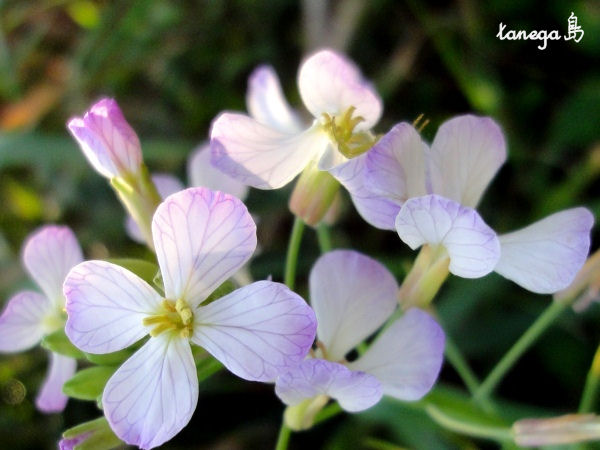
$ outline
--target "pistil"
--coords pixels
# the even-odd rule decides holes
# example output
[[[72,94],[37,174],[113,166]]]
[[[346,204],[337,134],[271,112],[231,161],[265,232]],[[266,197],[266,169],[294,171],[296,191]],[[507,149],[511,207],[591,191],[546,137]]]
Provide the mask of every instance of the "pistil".
[[[353,158],[369,150],[375,143],[377,139],[369,132],[356,132],[354,130],[357,125],[365,120],[362,116],[353,117],[356,108],[352,105],[340,116],[331,116],[327,113],[323,113],[322,118],[322,125],[324,129],[329,135],[332,140],[336,143],[339,151],[347,158]]]

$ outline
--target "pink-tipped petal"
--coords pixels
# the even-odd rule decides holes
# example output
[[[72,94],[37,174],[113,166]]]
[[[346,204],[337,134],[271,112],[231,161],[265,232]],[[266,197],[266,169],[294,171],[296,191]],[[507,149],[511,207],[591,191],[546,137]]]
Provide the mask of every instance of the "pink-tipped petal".
[[[303,170],[311,160],[324,151],[328,143],[328,136],[316,127],[302,132],[292,134],[280,131],[260,123],[246,115],[231,113],[222,113],[213,123],[211,131],[211,162],[217,168],[238,181],[259,189],[277,189],[287,184]]]
[[[145,449],[157,447],[175,436],[190,420],[196,407],[198,398],[198,381],[194,361],[188,340],[164,333],[151,339],[120,367],[107,382],[102,398],[102,402],[106,417],[112,429],[118,437],[127,443]]]
[[[400,123],[395,126],[374,145],[372,149],[367,152],[366,161],[365,184],[374,192],[401,204],[409,198],[427,194],[426,185],[426,167],[428,155],[428,148],[412,125],[405,123]]]
[[[152,231],[158,261],[160,266],[165,289],[166,298],[175,300],[181,298],[194,308],[209,296],[217,287],[230,277],[250,258],[256,247],[256,226],[245,205],[237,198],[221,192],[199,187],[187,189],[171,196],[159,205],[153,218]]]
[[[276,382],[275,391],[278,396],[285,404],[293,406],[298,404],[304,400],[312,398],[318,395],[326,395],[335,399],[345,411],[356,412],[369,408],[378,402],[382,396],[382,387],[377,378],[367,373],[350,370],[342,364],[320,359],[308,359],[280,376]]]
[[[78,142],[84,154],[95,170],[105,177],[110,178],[128,173],[137,173],[142,163],[142,157],[140,143],[136,134],[126,121],[115,100],[106,98],[99,101],[81,118],[72,118],[67,125],[69,130]]]
[[[154,313],[158,310],[162,299],[158,293],[143,280],[131,272],[117,265],[102,261],[86,261],[73,268],[65,280],[64,289],[68,318],[65,329],[67,335],[74,345],[86,352],[101,354],[113,352],[127,347],[145,336],[148,331],[142,322],[145,317]]]
[[[475,210],[463,206],[452,200],[436,195],[430,195],[421,197],[412,198],[405,202],[396,219],[396,229],[401,239],[414,250],[424,244],[445,246],[450,258],[449,271],[458,276],[466,278],[476,278],[484,276],[493,271],[500,257],[500,245],[496,234],[483,220]]]
[[[316,328],[316,319],[312,310],[303,299],[282,284],[268,281],[259,281],[239,289],[221,298],[206,306],[198,308],[195,313],[195,327],[192,341],[204,348],[225,365],[231,372],[244,379],[255,381],[274,381],[279,374],[303,360],[313,344]]]
[[[232,195],[242,200],[246,198],[249,190],[248,186],[225,174],[211,164],[210,144],[203,144],[195,149],[188,161],[188,180],[191,186],[198,187],[202,186],[214,190],[218,190]]]
[[[273,68],[267,65],[262,65],[255,69],[251,74],[248,81],[248,88],[246,96],[246,103],[248,111],[253,118],[262,123],[274,129],[284,132],[293,134],[301,131],[303,127],[301,122],[296,112],[290,107],[285,98],[277,75]]]
[[[46,413],[60,412],[65,408],[68,398],[62,391],[63,384],[71,378],[75,374],[76,368],[76,360],[50,351],[50,366],[46,378],[36,399],[36,405],[39,410]]]
[[[360,370],[375,376],[382,384],[384,394],[403,400],[411,401],[420,399],[432,388],[439,374],[443,360],[445,337],[441,327],[426,313],[418,309],[414,308],[409,310],[399,319],[386,329],[364,355],[348,366],[353,370]]]
[[[54,306],[60,308],[64,306],[64,300],[62,286],[66,276],[70,269],[83,260],[82,251],[73,232],[67,226],[55,226],[51,225],[42,227],[30,236],[24,246],[23,253],[23,260],[25,267],[31,276]]]
[[[303,62],[298,75],[298,83],[300,94],[305,105],[315,118],[320,118],[323,112],[333,116],[341,115],[350,107],[356,107],[355,116],[360,116],[365,120],[356,126],[357,131],[369,129],[379,120],[382,112],[382,102],[372,85],[364,79],[355,64],[342,55],[330,50],[322,50],[312,55]]]
[[[499,126],[491,118],[468,115],[463,115],[449,120],[443,123],[438,130],[431,147],[431,156],[430,173],[433,192],[451,199],[469,207],[476,207],[486,188],[506,159],[506,146],[504,136]]]
[[[43,296],[35,292],[28,291],[24,291],[15,295],[9,300],[5,309],[0,318],[0,352],[19,352],[30,348],[37,344],[41,339],[44,333],[44,329],[42,323],[46,315],[51,311],[52,307],[51,303]]]
[[[536,293],[547,294],[556,292],[569,286],[585,262],[590,246],[590,231],[595,219],[591,212],[585,208],[580,207],[559,212],[551,215],[520,230],[500,236],[501,256],[495,270],[499,274],[513,281],[526,289]]]
[[[325,254],[318,259],[309,276],[311,305],[314,309],[318,323],[317,334],[319,340],[324,344],[327,351],[327,358],[335,361],[343,359],[349,351],[378,329],[393,312],[397,304],[398,285],[392,274],[380,263],[358,252],[349,250],[335,250]]]
[[[377,228],[387,230],[395,230],[395,219],[401,207],[401,203],[381,195],[372,191],[369,185],[365,183],[366,163],[367,153],[351,159],[345,163],[332,169],[329,171],[348,191],[357,210],[366,222]]]

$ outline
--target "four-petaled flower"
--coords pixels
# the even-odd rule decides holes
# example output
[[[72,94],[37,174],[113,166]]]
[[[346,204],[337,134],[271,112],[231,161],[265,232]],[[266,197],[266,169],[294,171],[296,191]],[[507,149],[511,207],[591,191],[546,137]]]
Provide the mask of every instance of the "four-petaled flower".
[[[44,295],[31,291],[24,291],[16,294],[8,301],[8,305],[0,318],[0,352],[19,352],[30,348],[37,344],[43,337],[64,327],[66,317],[64,313],[65,301],[62,290],[63,281],[70,269],[83,260],[82,251],[72,231],[68,227],[48,225],[41,228],[28,238],[23,248],[23,263],[28,273],[41,289]],[[75,373],[76,363],[75,359],[50,351],[50,369],[36,400],[36,406],[43,412],[58,412],[63,410],[67,402],[67,398],[62,391],[62,385]]]
[[[65,331],[75,345],[89,353],[109,353],[125,348],[150,334],[149,340],[115,372],[106,385],[102,399],[105,414],[114,432],[126,442],[144,448],[152,448],[170,439],[188,423],[195,409],[198,398],[198,382],[190,341],[204,348],[236,375],[248,380],[273,381],[281,372],[303,360],[314,340],[316,325],[314,313],[303,299],[281,284],[268,281],[255,282],[207,304],[202,304],[215,289],[238,270],[251,255],[256,245],[256,227],[244,204],[233,196],[203,188],[191,188],[169,196],[157,209],[152,222],[152,233],[164,286],[164,295],[160,294],[139,277],[121,267],[103,261],[87,261],[73,268],[64,284],[68,317]]]
[[[302,413],[314,414],[330,397],[336,399],[344,410],[354,412],[364,410],[378,402],[383,394],[404,400],[417,400],[429,391],[437,378],[442,364],[445,338],[442,329],[428,314],[418,309],[410,309],[384,329],[365,353],[351,363],[346,360],[347,354],[381,327],[396,309],[398,288],[395,278],[384,266],[374,260],[355,251],[338,250],[322,255],[311,270],[309,282],[311,303],[318,321],[317,336],[317,348],[314,359],[308,359],[280,376],[276,382],[276,393],[287,405],[302,405],[298,423],[290,425],[300,428],[310,426],[311,417],[302,417]],[[295,416],[291,413],[287,418],[291,420]]]

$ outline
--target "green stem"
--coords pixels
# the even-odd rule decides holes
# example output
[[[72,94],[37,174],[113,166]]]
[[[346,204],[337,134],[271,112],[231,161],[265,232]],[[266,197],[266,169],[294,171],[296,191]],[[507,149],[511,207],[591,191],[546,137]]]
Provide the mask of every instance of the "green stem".
[[[531,347],[540,336],[556,319],[568,306],[567,302],[554,301],[535,321],[504,356],[493,369],[477,390],[473,396],[474,400],[478,403],[485,401],[494,390],[505,375],[522,355]]]
[[[329,252],[332,248],[331,237],[329,232],[329,228],[326,224],[322,223],[317,226],[317,235],[319,246],[321,253]]]
[[[275,450],[286,450],[288,446],[289,441],[291,434],[291,430],[285,423],[285,421],[282,417],[282,422],[277,441],[276,445]]]
[[[579,409],[579,413],[587,413],[593,410],[597,395],[598,387],[600,383],[600,347],[599,345],[594,356],[593,361],[587,376],[586,382],[580,403]]]
[[[312,424],[315,425],[324,421],[328,420],[328,419],[337,415],[343,411],[341,407],[338,402],[334,401],[328,405],[324,408],[318,413],[316,415]]]
[[[300,244],[302,239],[303,231],[305,226],[303,220],[296,216],[295,219],[289,242],[287,253],[285,271],[284,283],[292,290],[294,290],[296,270]]]
[[[461,378],[467,388],[472,395],[479,389],[480,383],[476,376],[468,364],[466,360],[450,336],[446,335],[445,348],[445,354],[449,362]]]
[[[481,425],[473,423],[466,423],[449,416],[441,410],[433,405],[429,405],[425,409],[428,415],[438,424],[445,428],[468,436],[491,439],[502,442],[512,440],[512,431],[508,428]]]

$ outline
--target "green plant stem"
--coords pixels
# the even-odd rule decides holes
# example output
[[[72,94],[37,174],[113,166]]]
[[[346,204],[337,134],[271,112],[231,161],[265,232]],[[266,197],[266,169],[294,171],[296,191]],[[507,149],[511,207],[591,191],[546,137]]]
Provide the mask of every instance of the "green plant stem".
[[[337,415],[343,411],[341,407],[338,402],[334,401],[328,405],[324,408],[318,413],[316,415],[312,424],[315,425],[324,421],[328,420],[328,419]]]
[[[446,335],[445,348],[445,356],[461,378],[467,388],[472,396],[479,389],[480,383],[476,376],[468,364],[466,360],[450,336]]]
[[[512,440],[512,434],[510,429],[501,427],[489,426],[463,422],[447,415],[440,409],[432,405],[428,405],[425,409],[428,415],[438,424],[447,429],[466,435],[475,437],[491,439],[502,442]]]
[[[322,223],[317,226],[317,235],[319,246],[321,253],[329,252],[332,248],[331,238],[328,225]]]
[[[276,445],[275,450],[286,450],[288,446],[289,441],[291,434],[291,430],[285,423],[285,421],[282,417],[282,422],[277,441]]]
[[[296,272],[299,250],[305,225],[303,221],[298,217],[295,218],[291,234],[288,247],[286,261],[284,283],[292,290],[294,289]]]
[[[539,337],[556,319],[565,309],[569,304],[566,302],[553,301],[551,305],[546,309],[526,331],[497,364],[473,395],[474,401],[480,404],[488,399],[489,395],[492,393],[499,383],[516,362],[535,342]]]
[[[582,395],[579,407],[579,413],[587,413],[593,411],[597,395],[598,387],[600,384],[600,345],[597,349],[593,359],[592,364],[588,373],[585,386]]]

